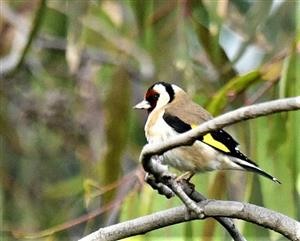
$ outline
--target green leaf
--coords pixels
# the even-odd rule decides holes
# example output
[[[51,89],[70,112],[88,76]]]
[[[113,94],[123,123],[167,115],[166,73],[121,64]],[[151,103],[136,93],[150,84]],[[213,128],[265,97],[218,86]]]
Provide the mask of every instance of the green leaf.
[[[232,79],[219,90],[213,97],[207,108],[212,114],[216,114],[220,113],[223,108],[228,104],[230,95],[235,95],[246,89],[252,84],[255,83],[260,80],[261,75],[259,71],[252,71],[245,75],[236,77]]]

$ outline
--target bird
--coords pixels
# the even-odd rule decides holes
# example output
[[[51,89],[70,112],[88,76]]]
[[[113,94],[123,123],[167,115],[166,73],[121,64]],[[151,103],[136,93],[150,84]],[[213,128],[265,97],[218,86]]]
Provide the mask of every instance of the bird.
[[[213,118],[209,112],[193,101],[185,91],[177,85],[159,81],[150,86],[146,92],[143,100],[134,106],[135,109],[143,109],[147,110],[148,114],[144,129],[146,138],[148,143],[162,143],[175,136],[188,131],[205,122]],[[238,142],[228,133],[222,129],[218,129],[212,131],[197,138],[191,146],[182,146],[169,150],[161,155],[163,163],[176,169],[183,172],[182,178],[189,180],[197,173],[219,170],[234,170],[254,172],[280,184],[279,180],[260,168],[257,164],[240,151]]]

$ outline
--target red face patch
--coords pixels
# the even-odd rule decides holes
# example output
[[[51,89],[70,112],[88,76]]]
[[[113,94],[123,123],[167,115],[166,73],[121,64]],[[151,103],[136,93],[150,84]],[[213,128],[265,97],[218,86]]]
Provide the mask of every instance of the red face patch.
[[[149,112],[151,112],[155,107],[159,98],[159,93],[157,92],[153,89],[148,89],[148,90],[145,95],[145,100],[147,100],[151,106],[150,110],[149,108],[148,111]]]

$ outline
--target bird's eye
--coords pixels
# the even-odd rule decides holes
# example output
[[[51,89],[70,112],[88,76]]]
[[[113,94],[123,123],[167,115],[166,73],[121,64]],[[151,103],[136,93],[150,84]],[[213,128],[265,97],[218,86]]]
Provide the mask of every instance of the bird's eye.
[[[158,100],[159,96],[160,95],[156,93],[156,94],[153,95],[153,98],[154,100]]]

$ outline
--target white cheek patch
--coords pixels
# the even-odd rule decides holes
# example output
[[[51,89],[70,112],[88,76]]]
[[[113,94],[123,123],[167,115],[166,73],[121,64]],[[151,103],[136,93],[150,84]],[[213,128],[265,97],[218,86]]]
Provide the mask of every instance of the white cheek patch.
[[[159,84],[157,85],[153,88],[156,92],[160,93],[158,94],[160,95],[156,105],[156,108],[159,108],[164,106],[169,103],[170,99],[168,92],[166,90],[165,86],[161,85],[163,84]]]
[[[158,99],[157,106],[158,108],[162,107],[168,104],[170,99],[168,94],[166,93],[162,93],[164,94],[160,94],[159,101]]]

